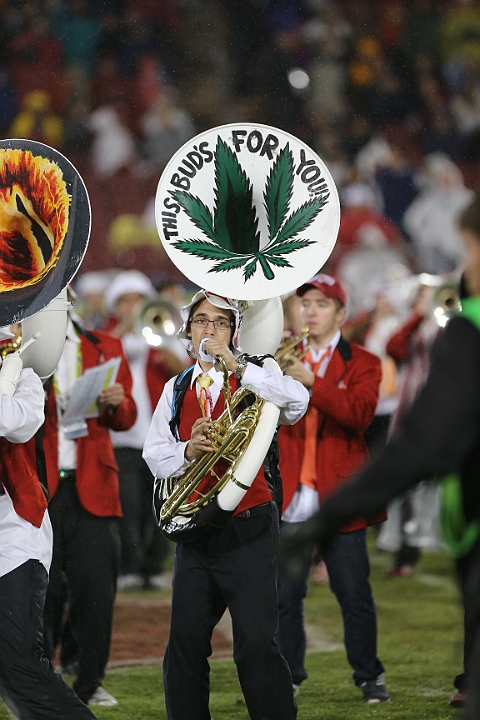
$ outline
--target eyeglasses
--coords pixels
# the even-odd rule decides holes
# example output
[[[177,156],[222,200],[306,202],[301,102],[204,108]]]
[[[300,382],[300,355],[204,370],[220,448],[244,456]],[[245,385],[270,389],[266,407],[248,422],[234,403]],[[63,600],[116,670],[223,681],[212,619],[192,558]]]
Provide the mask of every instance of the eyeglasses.
[[[230,320],[221,318],[222,319],[210,320],[204,317],[196,317],[191,320],[191,323],[197,327],[202,329],[206,329],[211,322],[216,330],[225,330],[230,329],[233,325]]]

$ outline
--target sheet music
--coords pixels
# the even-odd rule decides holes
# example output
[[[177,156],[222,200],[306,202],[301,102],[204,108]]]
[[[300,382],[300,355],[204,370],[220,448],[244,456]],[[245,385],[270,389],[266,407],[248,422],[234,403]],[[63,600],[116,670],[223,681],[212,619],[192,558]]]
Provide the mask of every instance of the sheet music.
[[[121,361],[121,357],[115,357],[100,365],[86,370],[76,381],[71,394],[70,399],[61,419],[63,426],[73,426],[78,423],[82,423],[86,419],[97,417],[99,416],[98,397],[103,389],[115,383]]]

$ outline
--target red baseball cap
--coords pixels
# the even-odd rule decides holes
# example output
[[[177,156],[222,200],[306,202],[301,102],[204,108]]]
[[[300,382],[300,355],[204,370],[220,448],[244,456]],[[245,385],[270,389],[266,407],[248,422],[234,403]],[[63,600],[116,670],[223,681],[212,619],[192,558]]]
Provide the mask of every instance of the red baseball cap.
[[[327,297],[333,299],[337,299],[345,308],[347,303],[347,296],[345,291],[339,281],[332,276],[320,273],[316,275],[309,281],[300,286],[296,291],[296,294],[301,297],[310,289],[315,288],[319,290]]]

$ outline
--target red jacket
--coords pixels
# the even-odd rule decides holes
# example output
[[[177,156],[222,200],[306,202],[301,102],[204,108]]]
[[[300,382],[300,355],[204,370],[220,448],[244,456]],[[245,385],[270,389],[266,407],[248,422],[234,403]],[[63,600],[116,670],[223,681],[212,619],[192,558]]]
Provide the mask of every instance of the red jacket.
[[[36,526],[40,528],[47,505],[47,501],[36,472],[36,460],[35,437],[24,443],[11,443],[4,438],[0,438],[0,477],[12,500],[15,511],[19,516]]]
[[[374,418],[382,375],[380,359],[360,346],[346,341],[342,336],[329,363],[325,378],[316,376],[310,402],[319,410],[318,437],[316,453],[317,480],[320,503],[359,470],[369,456],[363,434]],[[305,420],[303,419],[293,426],[281,426],[279,434],[280,464],[284,495],[283,508],[287,508],[298,487],[303,456]],[[361,517],[342,530],[351,531],[365,527],[370,522]],[[385,520],[383,515],[373,521],[378,522]]]
[[[121,403],[114,412],[104,409],[100,417],[87,420],[88,435],[77,440],[77,459],[76,482],[78,496],[84,508],[94,515],[101,517],[122,515],[117,474],[118,468],[109,434],[109,429],[117,431],[127,430],[134,424],[137,412],[135,403],[131,395],[132,381],[129,365],[123,352],[121,341],[103,332],[89,331],[80,335],[83,370],[93,367],[114,357],[122,356],[117,380],[124,388],[125,394]],[[59,482],[57,414],[53,382],[48,389],[44,439],[48,483],[51,496],[55,495]]]

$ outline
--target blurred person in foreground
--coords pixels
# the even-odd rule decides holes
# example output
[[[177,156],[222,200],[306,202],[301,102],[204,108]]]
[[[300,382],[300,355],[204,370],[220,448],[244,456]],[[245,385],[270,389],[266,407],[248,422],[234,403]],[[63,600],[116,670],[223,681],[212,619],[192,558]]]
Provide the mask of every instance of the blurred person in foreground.
[[[345,318],[347,298],[344,288],[334,277],[320,273],[296,290],[300,299],[303,324],[309,328],[309,349],[303,360],[287,354],[285,373],[301,383],[310,393],[309,407],[304,419],[292,426],[282,426],[279,434],[280,464],[284,493],[281,533],[285,538],[293,533],[316,512],[323,501],[366,461],[368,454],[364,432],[373,419],[378,400],[381,377],[380,358],[343,338],[340,328]],[[383,676],[384,668],[377,656],[377,630],[375,605],[369,581],[370,568],[366,544],[366,526],[373,521],[365,517],[347,525],[322,556],[327,569],[331,588],[341,608],[344,627],[344,638],[348,661],[354,671],[353,678],[368,704],[390,700]],[[313,548],[307,547],[301,561],[301,571],[296,582],[279,573],[279,630],[277,638],[282,653],[289,665],[295,691],[307,677],[304,665],[306,645],[303,609]],[[384,513],[372,522],[386,519]]]
[[[155,522],[152,509],[153,477],[142,456],[142,450],[156,405],[168,380],[182,371],[187,366],[189,358],[173,335],[171,340],[166,336],[162,337],[161,345],[156,347],[148,343],[139,326],[141,309],[149,302],[158,299],[154,286],[146,275],[136,270],[128,270],[118,274],[105,291],[106,308],[112,315],[106,329],[120,339],[131,370],[133,381],[132,394],[137,407],[137,418],[132,427],[126,431],[110,433],[119,470],[120,497],[123,515],[120,521],[120,530],[122,551],[121,574],[118,580],[118,588],[122,590],[143,587],[169,590],[171,583],[164,573],[164,563],[169,547],[168,542],[161,533]]]
[[[52,553],[53,534],[47,508],[48,492],[38,474],[42,464],[36,461],[40,455],[35,436],[44,421],[44,394],[41,381],[30,367],[22,370],[12,396],[5,389],[5,363],[0,372],[0,454],[2,469],[0,488],[0,695],[16,717],[34,720],[75,720],[94,718],[90,711],[56,671],[43,654],[43,613]],[[0,340],[9,336],[1,329]]]
[[[464,653],[465,675],[457,677],[455,683],[463,693],[456,695],[458,705],[466,698],[465,720],[477,720],[480,716],[480,485],[478,481],[480,470],[480,195],[460,214],[459,225],[466,251],[464,278],[468,297],[462,301],[462,312],[449,322],[437,344],[428,380],[389,444],[356,478],[326,500],[319,512],[303,525],[285,541],[283,548],[284,571],[295,576],[300,572],[296,555],[307,544],[316,543],[323,549],[328,548],[339,528],[359,515],[376,513],[389,501],[415,485],[427,475],[445,478],[442,487],[442,524],[445,537],[455,558],[464,607],[465,639]]]

